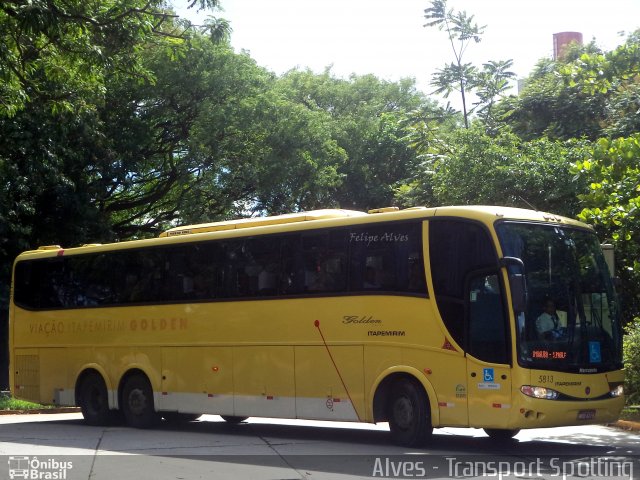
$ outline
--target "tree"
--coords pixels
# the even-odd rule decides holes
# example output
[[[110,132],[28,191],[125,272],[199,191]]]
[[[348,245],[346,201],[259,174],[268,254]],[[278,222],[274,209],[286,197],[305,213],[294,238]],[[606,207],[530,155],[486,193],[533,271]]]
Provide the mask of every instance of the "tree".
[[[625,333],[623,341],[623,356],[625,372],[625,392],[628,405],[637,405],[640,400],[640,319],[635,318],[632,322],[625,326]]]
[[[629,36],[622,45],[610,52],[603,52],[592,43],[583,47],[574,46],[566,57],[557,61],[541,60],[526,82],[526,86],[519,96],[504,100],[498,107],[500,114],[516,133],[525,139],[532,139],[543,135],[557,139],[564,139],[584,137],[594,141],[602,136],[629,136],[640,128],[637,111],[640,106],[637,101],[640,88],[640,34],[636,33]]]
[[[358,76],[353,75],[348,79],[334,78],[328,68],[323,74],[317,75],[309,71],[292,71],[284,75],[279,83],[284,95],[310,110],[326,116],[331,133],[331,137],[346,154],[346,159],[336,167],[340,179],[333,197],[336,204],[344,208],[369,209],[393,204],[394,199],[394,189],[411,175],[418,162],[416,152],[408,145],[409,125],[404,121],[408,113],[415,110],[436,108],[435,104],[416,91],[414,81],[405,79],[398,82],[385,82],[371,75]]]
[[[610,139],[602,138],[596,141],[583,158],[576,162],[573,173],[589,186],[588,191],[579,197],[584,208],[579,215],[580,219],[593,225],[598,230],[600,237],[614,244],[616,251],[616,271],[622,280],[619,290],[622,300],[624,323],[640,316],[640,234],[640,166],[637,161],[640,156],[640,134],[635,134],[627,138]]]
[[[108,215],[118,238],[147,235],[182,217],[202,215],[208,207],[211,216],[227,214],[230,200],[241,193],[233,187],[218,185],[218,190],[212,185],[208,200],[199,204],[192,201],[190,214],[184,211],[183,202],[200,192],[210,170],[217,171],[224,166],[226,150],[221,147],[227,140],[228,132],[233,131],[240,111],[248,101],[266,90],[270,76],[245,55],[237,55],[225,44],[213,45],[206,38],[195,36],[176,53],[163,48],[148,48],[144,66],[155,73],[156,82],[141,84],[132,79],[110,83],[105,104],[99,111],[105,129],[101,146],[104,151],[96,165],[95,181],[102,184],[96,202],[101,211]],[[206,117],[208,125],[202,125]]]
[[[476,111],[479,117],[484,121],[486,128],[492,131],[499,127],[499,123],[498,118],[496,118],[494,107],[499,98],[503,96],[509,88],[509,81],[515,77],[515,73],[509,70],[513,64],[513,60],[501,61],[495,61],[491,60],[483,65],[483,69],[478,75],[476,82],[476,94],[479,100],[474,104],[478,107]]]
[[[457,130],[439,143],[433,143],[423,165],[410,185],[401,192],[405,199],[417,204],[435,205],[480,204],[499,205],[538,209],[573,216],[579,211],[577,193],[584,191],[582,183],[572,181],[571,165],[580,157],[581,146],[578,142],[562,143],[541,139],[525,143],[505,128],[494,134],[486,133],[483,124],[479,123],[466,130]]]
[[[30,101],[43,102],[56,111],[64,109],[77,110],[91,107],[94,101],[104,92],[106,79],[110,76],[121,76],[150,79],[152,74],[142,66],[142,45],[150,41],[181,40],[185,35],[185,25],[173,21],[176,16],[164,7],[165,2],[161,0],[101,0],[89,2],[78,0],[55,2],[48,0],[6,0],[0,3],[0,109],[0,115],[14,115]],[[189,7],[212,8],[218,6],[218,0],[193,0]],[[226,28],[224,23],[207,26],[215,31]]]
[[[469,128],[470,122],[470,116],[475,110],[488,128],[491,132],[499,126],[495,113],[494,106],[499,98],[503,96],[509,87],[509,81],[515,77],[515,73],[509,70],[513,64],[512,60],[502,61],[490,61],[484,64],[481,69],[470,63],[465,63],[463,59],[468,47],[472,42],[479,43],[486,27],[475,24],[473,15],[468,15],[465,11],[459,12],[447,8],[446,0],[432,0],[431,7],[424,10],[424,17],[429,21],[423,26],[428,27],[436,27],[447,34],[453,55],[454,61],[435,72],[431,84],[436,88],[434,93],[441,94],[446,98],[454,91],[459,91],[462,105],[462,115],[465,128]],[[468,107],[469,97],[474,92],[476,96],[473,109]]]
[[[446,0],[432,0],[431,7],[424,10],[424,17],[429,21],[423,26],[428,27],[437,26],[439,30],[446,32],[451,46],[455,61],[435,73],[432,83],[436,88],[435,93],[442,94],[447,97],[455,90],[460,91],[465,128],[469,127],[467,104],[467,98],[468,90],[472,89],[476,83],[477,69],[471,63],[463,63],[463,58],[467,48],[471,42],[479,43],[485,27],[474,23],[473,15],[469,16],[465,11],[455,12],[451,9],[447,10]]]
[[[320,109],[312,110],[294,100],[272,74],[261,68],[246,54],[235,54],[227,44],[213,45],[204,37],[193,36],[177,54],[162,48],[148,48],[145,64],[156,76],[155,84],[140,84],[132,80],[110,84],[105,105],[99,112],[105,127],[100,158],[94,181],[103,183],[96,204],[110,218],[113,230],[118,237],[146,236],[176,223],[209,221],[227,217],[315,208],[335,202],[337,187],[343,178],[337,172],[344,162],[345,153],[333,137],[331,116]]]

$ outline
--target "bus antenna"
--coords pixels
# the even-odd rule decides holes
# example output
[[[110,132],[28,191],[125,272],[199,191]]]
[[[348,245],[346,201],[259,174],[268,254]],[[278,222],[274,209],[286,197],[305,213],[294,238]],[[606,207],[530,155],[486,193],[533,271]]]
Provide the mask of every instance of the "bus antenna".
[[[521,196],[517,197],[529,206],[532,210],[539,211],[539,210],[523,197]]]

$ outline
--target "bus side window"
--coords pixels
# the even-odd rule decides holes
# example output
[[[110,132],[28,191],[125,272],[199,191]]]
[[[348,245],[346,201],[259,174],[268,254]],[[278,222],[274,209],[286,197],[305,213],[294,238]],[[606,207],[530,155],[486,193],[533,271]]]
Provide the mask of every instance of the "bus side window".
[[[299,234],[292,234],[283,237],[281,243],[281,251],[282,275],[280,281],[279,293],[283,295],[292,295],[304,293],[305,283],[305,270],[302,252],[301,237]]]
[[[362,291],[407,292],[427,294],[422,253],[422,232],[420,223],[399,223],[362,227],[351,227],[348,232],[350,256],[349,274],[350,290],[354,292]]]
[[[318,293],[341,292],[346,291],[347,263],[346,231],[341,229],[323,233],[302,235],[302,246],[305,275],[304,279],[305,293]]]
[[[247,264],[245,270],[249,278],[250,296],[272,296],[277,294],[277,289],[281,273],[280,266],[280,243],[281,237],[277,236],[271,237],[258,237],[250,239],[246,241],[244,247]]]

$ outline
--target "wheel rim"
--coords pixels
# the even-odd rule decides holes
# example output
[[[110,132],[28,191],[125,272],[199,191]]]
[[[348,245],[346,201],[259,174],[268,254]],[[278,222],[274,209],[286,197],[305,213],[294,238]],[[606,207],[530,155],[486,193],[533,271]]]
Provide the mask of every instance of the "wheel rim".
[[[396,399],[393,406],[393,416],[396,424],[400,429],[405,430],[409,429],[412,425],[414,420],[414,412],[413,405],[410,399],[405,396]]]
[[[147,407],[147,398],[143,390],[139,388],[131,390],[128,397],[128,402],[129,410],[135,415],[140,415],[144,413]]]

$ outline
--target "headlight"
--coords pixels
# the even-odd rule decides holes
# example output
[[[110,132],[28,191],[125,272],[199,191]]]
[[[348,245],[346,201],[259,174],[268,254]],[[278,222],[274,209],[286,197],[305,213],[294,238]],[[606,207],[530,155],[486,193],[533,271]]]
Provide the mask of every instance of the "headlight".
[[[623,384],[620,384],[610,390],[610,393],[611,397],[619,397],[624,395],[624,389]]]
[[[533,398],[554,400],[559,397],[559,392],[548,388],[543,387],[523,385],[520,389],[522,393]]]

